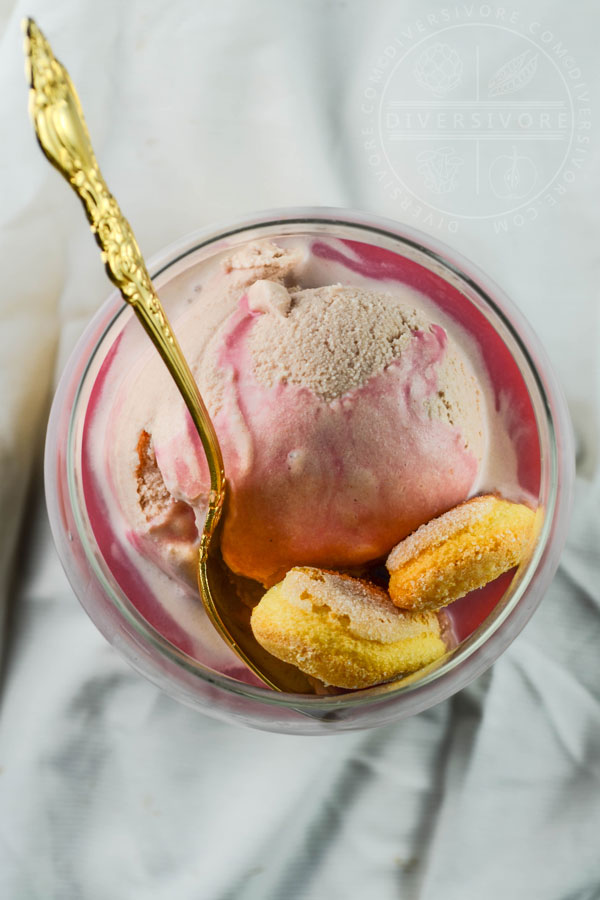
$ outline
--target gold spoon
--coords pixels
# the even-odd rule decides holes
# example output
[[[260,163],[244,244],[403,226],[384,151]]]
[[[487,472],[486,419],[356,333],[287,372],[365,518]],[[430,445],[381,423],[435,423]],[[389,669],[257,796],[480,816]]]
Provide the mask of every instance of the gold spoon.
[[[140,250],[130,226],[103,179],[94,154],[78,97],[67,71],[55,57],[48,42],[32,18],[24,20],[26,72],[30,88],[29,109],[40,146],[48,159],[70,184],[83,203],[93,233],[100,247],[108,276],[134,310],[165,363],[189,411],[202,443],[209,467],[211,489],[206,520],[200,543],[197,574],[199,590],[206,613],[221,636],[237,655],[263,682],[274,690],[298,693],[315,693],[311,681],[294,667],[273,657],[257,643],[250,628],[250,609],[235,597],[219,551],[218,529],[225,499],[226,487],[222,456],[215,431],[192,374],[153,286]]]

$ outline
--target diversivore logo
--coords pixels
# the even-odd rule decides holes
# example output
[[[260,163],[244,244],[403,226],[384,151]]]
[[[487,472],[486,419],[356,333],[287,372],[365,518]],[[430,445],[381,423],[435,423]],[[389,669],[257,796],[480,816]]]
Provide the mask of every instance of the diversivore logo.
[[[584,164],[589,148],[591,124],[590,94],[580,67],[558,36],[539,21],[522,21],[520,14],[500,7],[467,5],[431,14],[405,28],[382,49],[361,96],[362,138],[367,161],[379,183],[405,213],[434,227],[456,232],[464,220],[479,220],[497,233],[535,221],[543,208],[555,207]]]

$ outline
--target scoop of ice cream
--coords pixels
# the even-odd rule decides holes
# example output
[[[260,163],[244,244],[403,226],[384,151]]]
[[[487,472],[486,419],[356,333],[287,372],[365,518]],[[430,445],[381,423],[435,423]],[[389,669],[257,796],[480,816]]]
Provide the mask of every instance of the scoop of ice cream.
[[[212,337],[195,369],[221,444],[228,482],[228,499],[222,535],[222,554],[232,570],[270,586],[298,564],[348,570],[379,558],[419,525],[464,500],[474,484],[485,449],[484,418],[477,379],[466,356],[443,328],[404,297],[339,285],[301,290],[264,277],[265,273],[242,293],[238,305]],[[209,480],[202,448],[183,404],[175,402],[156,414],[151,433],[157,465],[170,496],[195,508],[200,529]]]

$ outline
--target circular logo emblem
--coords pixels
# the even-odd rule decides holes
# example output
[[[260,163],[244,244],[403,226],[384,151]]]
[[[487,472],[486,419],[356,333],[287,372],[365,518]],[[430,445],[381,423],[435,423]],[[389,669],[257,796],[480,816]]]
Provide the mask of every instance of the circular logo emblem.
[[[510,216],[541,201],[561,177],[568,184],[587,150],[577,131],[589,130],[589,109],[583,111],[588,99],[579,68],[552,32],[544,31],[539,23],[531,23],[519,30],[488,21],[470,21],[430,30],[414,29],[413,39],[397,40],[384,49],[379,66],[372,70],[369,87],[363,92],[363,110],[372,126],[362,132],[373,137],[365,143],[370,164],[381,173],[379,178],[394,198],[406,198],[452,219],[495,219]]]

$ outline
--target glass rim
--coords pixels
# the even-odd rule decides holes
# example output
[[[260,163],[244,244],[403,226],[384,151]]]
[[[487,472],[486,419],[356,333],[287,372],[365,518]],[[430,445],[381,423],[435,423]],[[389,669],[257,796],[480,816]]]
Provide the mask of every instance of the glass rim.
[[[75,421],[87,377],[103,342],[122,315],[134,313],[115,290],[109,295],[101,310],[117,299],[120,304],[99,335],[79,377],[69,418],[66,460],[69,496],[78,533],[87,561],[112,604],[134,629],[137,635],[149,643],[172,663],[203,681],[227,692],[268,705],[313,712],[367,705],[431,690],[441,677],[454,673],[456,682],[459,669],[474,658],[478,651],[494,637],[498,639],[500,628],[518,607],[550,546],[559,496],[559,450],[553,412],[548,396],[548,387],[560,406],[560,390],[551,375],[549,387],[544,385],[529,348],[505,312],[490,295],[486,285],[491,285],[515,318],[525,327],[538,355],[545,361],[545,354],[522,316],[502,290],[471,262],[449,246],[410,226],[367,213],[336,207],[297,207],[250,213],[227,224],[208,226],[188,234],[159,251],[147,262],[151,278],[155,279],[177,263],[206,246],[253,229],[281,226],[342,226],[384,237],[408,246],[456,277],[471,289],[507,330],[524,358],[541,400],[549,439],[549,458],[542,461],[542,476],[546,464],[549,489],[544,518],[533,552],[523,572],[517,571],[507,591],[518,580],[508,601],[490,613],[474,632],[441,659],[419,671],[392,681],[339,695],[310,695],[286,693],[245,683],[209,668],[179,649],[157,631],[130,602],[121,589],[115,590],[102,569],[89,542],[76,482],[75,447]],[[520,632],[536,608],[536,603],[525,617],[515,635]],[[461,683],[448,686],[447,697],[460,688]],[[541,440],[538,411],[533,403],[538,435]],[[465,684],[480,673],[476,671],[464,680]],[[466,269],[474,270],[475,278]]]

